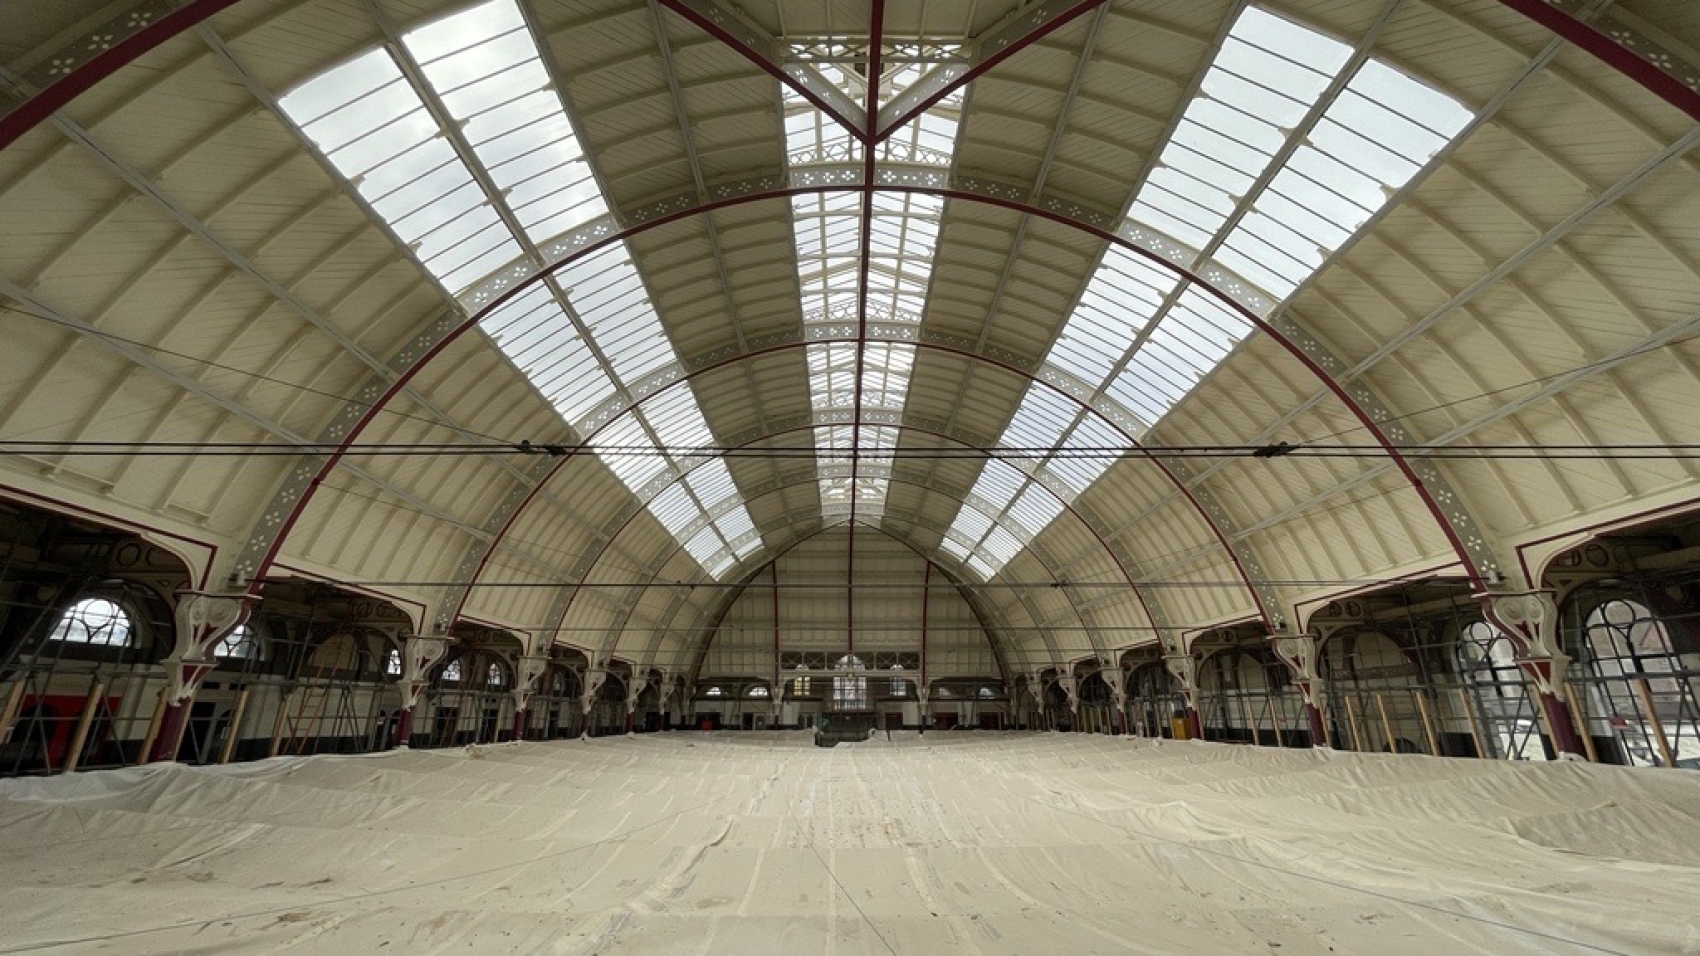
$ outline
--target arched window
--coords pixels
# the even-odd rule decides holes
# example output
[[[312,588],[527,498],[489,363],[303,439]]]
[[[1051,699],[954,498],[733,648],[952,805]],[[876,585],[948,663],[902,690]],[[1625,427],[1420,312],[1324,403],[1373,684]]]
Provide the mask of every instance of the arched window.
[[[766,699],[770,698],[770,692],[768,687],[764,685],[756,685],[749,688],[746,694],[747,697],[752,698]]]
[[[66,611],[48,639],[73,643],[117,647],[125,647],[133,645],[133,630],[129,616],[117,603],[100,598],[88,598],[78,602]]]
[[[403,671],[400,650],[391,646],[387,651],[384,668],[385,676],[400,677]]]
[[[1680,668],[1664,624],[1643,604],[1628,599],[1611,599],[1594,608],[1584,622],[1586,645],[1595,671],[1601,678],[1644,677],[1652,691],[1673,694],[1679,690],[1676,679],[1665,676]]]
[[[1458,651],[1461,668],[1470,679],[1488,694],[1502,698],[1522,698],[1525,694],[1523,677],[1515,659],[1515,649],[1510,640],[1485,621],[1475,621],[1461,628]]]
[[[991,699],[997,696],[995,691],[990,686],[981,686],[977,692],[977,696],[982,699]]]
[[[505,672],[500,664],[492,662],[488,667],[486,674],[486,687],[493,688],[499,689],[506,685],[506,676]]]
[[[213,653],[216,658],[240,660],[259,659],[261,650],[258,637],[247,624],[240,624],[214,646]]]
[[[856,655],[846,655],[839,658],[835,665],[835,669],[845,673],[833,676],[832,703],[835,709],[846,710],[858,710],[867,708],[867,681],[865,675],[865,663]]]
[[[893,678],[890,682],[890,689],[889,691],[892,696],[903,697],[907,695],[908,689],[908,681],[902,678]],[[889,669],[896,670],[902,670],[902,664],[892,664]]]
[[[704,692],[704,696],[709,697],[718,698],[726,696],[726,693],[722,687],[715,685],[707,688]]]
[[[462,678],[462,667],[460,659],[451,661],[443,668],[442,675],[442,682],[454,682],[458,683]]]
[[[791,683],[791,689],[793,698],[807,697],[811,694],[812,688],[812,682],[810,677],[806,676],[802,676],[793,679]],[[796,669],[800,670],[804,668],[804,664],[797,664]]]

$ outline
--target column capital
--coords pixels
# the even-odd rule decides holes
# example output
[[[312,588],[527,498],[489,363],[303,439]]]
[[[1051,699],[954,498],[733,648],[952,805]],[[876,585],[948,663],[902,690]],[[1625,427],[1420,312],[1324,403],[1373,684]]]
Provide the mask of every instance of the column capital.
[[[1482,607],[1485,618],[1512,642],[1517,652],[1517,661],[1534,680],[1542,693],[1555,694],[1571,659],[1564,651],[1558,631],[1558,610],[1555,591],[1548,589],[1507,592],[1482,592],[1476,596]]]
[[[175,627],[174,651],[164,662],[169,682],[168,697],[170,704],[182,704],[193,698],[203,680],[216,666],[213,648],[246,622],[258,597],[247,592],[216,592],[182,589],[174,593],[173,612]]]
[[[402,639],[401,656],[402,667],[401,684],[403,709],[410,710],[415,706],[429,682],[428,674],[446,655],[454,640],[449,635],[439,633],[422,635],[407,635]]]

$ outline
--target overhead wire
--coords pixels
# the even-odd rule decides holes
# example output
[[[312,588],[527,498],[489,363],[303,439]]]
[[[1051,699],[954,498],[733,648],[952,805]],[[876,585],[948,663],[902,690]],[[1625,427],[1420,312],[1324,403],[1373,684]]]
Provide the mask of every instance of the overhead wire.
[[[1565,459],[1662,460],[1700,458],[1700,443],[1558,443],[1541,445],[1497,444],[1438,446],[1423,444],[1361,445],[1281,442],[1273,445],[998,446],[994,448],[928,445],[866,451],[846,450],[841,457],[867,456],[880,459],[951,460],[994,458],[1002,460],[1116,460],[1152,458],[1384,458],[1394,453],[1407,458],[1513,460],[1518,459],[1561,460]],[[487,444],[440,442],[392,443],[334,443],[0,439],[0,455],[55,455],[71,457],[314,457],[341,454],[354,456],[435,458],[521,454],[561,458],[583,455],[685,459],[697,457],[773,460],[816,460],[816,449],[799,447],[701,446],[668,446],[585,443],[570,444],[493,441]]]
[[[13,308],[20,314],[108,341],[141,349],[311,395],[374,410],[378,413],[453,430],[498,443],[500,439],[456,423],[445,422],[438,418],[412,414],[392,407],[296,382],[289,381],[256,371],[226,364],[210,359],[130,338],[97,328],[90,328],[33,310],[18,302]]]

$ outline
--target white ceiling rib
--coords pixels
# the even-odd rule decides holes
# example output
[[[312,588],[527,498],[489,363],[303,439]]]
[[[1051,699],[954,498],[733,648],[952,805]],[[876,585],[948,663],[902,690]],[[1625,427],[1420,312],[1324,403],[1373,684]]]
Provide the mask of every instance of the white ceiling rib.
[[[821,163],[847,175],[856,142],[819,142],[786,164],[788,117],[771,76],[661,7],[511,0],[521,19],[467,0],[383,0],[343,5],[246,0],[200,33],[227,37],[241,64],[232,72],[216,44],[172,43],[107,79],[53,119],[90,132],[86,146],[31,132],[5,152],[0,309],[67,316],[129,342],[174,376],[23,319],[0,380],[0,427],[75,437],[235,438],[242,435],[339,436],[339,395],[391,402],[361,442],[501,433],[501,405],[521,400],[533,443],[630,403],[642,408],[597,437],[604,459],[468,461],[464,468],[351,455],[283,540],[280,561],[354,579],[459,574],[452,560],[395,556],[422,533],[474,556],[466,580],[610,581],[732,567],[820,502],[818,479],[733,512],[775,465],[661,453],[723,436],[810,434],[809,463],[858,452],[866,479],[891,474],[882,520],[956,557],[971,580],[1034,570],[1082,581],[1128,563],[1144,578],[1210,581],[1233,573],[1188,492],[1219,501],[1266,581],[1364,579],[1444,566],[1451,557],[1435,521],[1386,459],[1182,460],[1177,487],[1079,450],[1126,444],[1078,405],[1138,416],[1148,445],[1320,441],[1361,426],[1288,357],[1184,283],[1167,283],[1060,224],[997,207],[999,196],[1120,234],[1214,280],[1218,266],[1261,288],[1271,324],[1314,332],[1342,359],[1332,377],[1388,408],[1386,432],[1407,448],[1632,439],[1674,445],[1692,439],[1699,290],[1693,118],[1490,0],[1293,0],[1243,13],[1235,4],[1108,4],[997,67],[962,101],[950,175],[988,202],[894,208],[875,221],[866,317],[852,297],[860,249],[793,268],[790,197],[739,204],[737,189],[784,190],[784,171]],[[252,521],[298,470],[261,457],[236,469],[131,455],[111,467],[85,459],[16,459],[6,483],[239,542],[267,537]],[[1691,499],[1697,466],[1687,459],[1524,462],[1487,458],[1443,465],[1497,550],[1629,508]],[[501,344],[469,335],[388,397],[445,304],[484,264],[519,265],[575,215],[621,230],[686,195],[712,212],[688,214],[517,296],[485,326]],[[392,72],[362,76],[381,119],[335,147],[341,156],[409,149],[398,168],[329,190],[312,153],[232,84],[281,91],[386,40]],[[866,8],[812,2],[735,11],[767,34],[776,61],[807,47],[854,63]],[[1035,4],[886,5],[891,35],[971,48]],[[914,469],[893,457],[903,425],[987,436],[999,462],[944,458]],[[572,612],[611,614],[610,633],[698,611],[633,589]],[[1161,594],[1179,626],[1235,619],[1245,603],[1200,586]],[[1565,3],[1572,15],[1612,31],[1671,3]],[[857,353],[846,328],[865,318],[933,347]],[[883,176],[942,155],[914,126],[878,157]],[[1070,596],[1012,594],[993,619],[1055,621]],[[544,625],[517,595],[494,586],[474,600],[479,618]],[[75,17],[45,3],[15,13],[27,36],[73,37]],[[47,52],[30,52],[0,84],[43,90]],[[1419,104],[1440,88],[1479,108],[1455,139],[1441,100]],[[391,252],[399,238],[451,286],[440,294]],[[824,250],[838,235],[826,204],[804,215]],[[797,281],[808,271],[818,306],[796,329]],[[497,514],[507,491],[550,504]],[[423,45],[440,16],[470,25]],[[1129,597],[1077,599],[1096,616]],[[1053,516],[1083,494],[1078,522]],[[812,55],[810,81],[834,68]]]
[[[491,0],[399,36],[396,48],[377,48],[311,79],[280,99],[280,105],[451,294],[458,295],[483,277],[559,234],[609,212],[521,12],[512,0]],[[575,428],[593,408],[676,358],[628,248],[621,242],[587,257],[492,311],[481,326]],[[689,389],[679,388],[608,427],[594,444],[598,455],[635,495],[653,495],[652,483],[681,475],[688,450],[712,446],[712,435]],[[691,499],[691,511],[651,511],[711,575],[719,575],[761,545],[741,504],[725,508],[737,489],[727,480],[728,495],[714,500]],[[710,461],[701,467],[725,473],[724,462]]]
[[[804,324],[856,323],[858,309],[866,309],[868,319],[919,324],[923,313],[944,204],[936,195],[879,191],[871,199],[872,221],[864,224],[860,193],[823,191],[791,199]],[[900,430],[885,424],[856,424],[864,411],[877,421],[895,422],[901,414],[916,354],[913,344],[877,342],[823,342],[807,346],[812,408],[848,424],[816,430],[822,514],[852,514],[874,518],[883,514],[892,458]],[[788,88],[784,99],[787,157],[792,168],[818,163],[862,160],[865,147],[851,132]],[[875,146],[876,160],[950,166],[963,98],[960,89]],[[867,99],[867,82],[848,65],[862,50],[847,44],[821,41],[792,49],[794,57],[816,60],[810,68],[848,94]],[[879,84],[880,101],[886,103],[924,75],[927,58],[948,58],[954,48],[918,47],[884,71]],[[869,233],[869,258],[865,288],[862,281],[860,236],[865,227]]]
[[[1255,6],[1243,8],[1128,211],[1130,225],[1156,230],[1254,282],[1278,302],[1291,293],[1465,126],[1471,114],[1453,99],[1367,56],[1366,50],[1391,6],[1355,53],[1351,47]],[[1141,418],[1147,431],[1185,398],[1254,329],[1244,318],[1185,280],[1122,247],[1111,246],[1104,255],[1044,361],[1093,385]],[[1388,140],[1366,141],[1361,129],[1374,128]],[[981,555],[985,565],[1002,567],[993,555]],[[1028,387],[1029,396],[1047,387],[1036,383]]]

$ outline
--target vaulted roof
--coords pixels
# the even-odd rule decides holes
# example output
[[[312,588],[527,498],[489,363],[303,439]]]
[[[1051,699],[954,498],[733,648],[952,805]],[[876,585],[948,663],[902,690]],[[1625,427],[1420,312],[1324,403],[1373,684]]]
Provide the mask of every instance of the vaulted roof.
[[[589,0],[149,0],[22,5],[0,33],[11,111],[0,117],[0,296],[9,346],[0,356],[0,470],[13,493],[191,536],[216,553],[208,587],[286,572],[346,581],[417,608],[422,630],[469,618],[538,637],[605,627],[604,651],[684,659],[742,579],[797,540],[843,522],[894,536],[948,568],[1016,659],[1042,661],[1044,626],[1169,633],[1251,618],[1286,629],[1328,595],[1404,575],[1536,584],[1541,541],[1695,498],[1693,403],[1700,394],[1700,188],[1700,15],[1679,1],[1377,0],[833,3]]]

